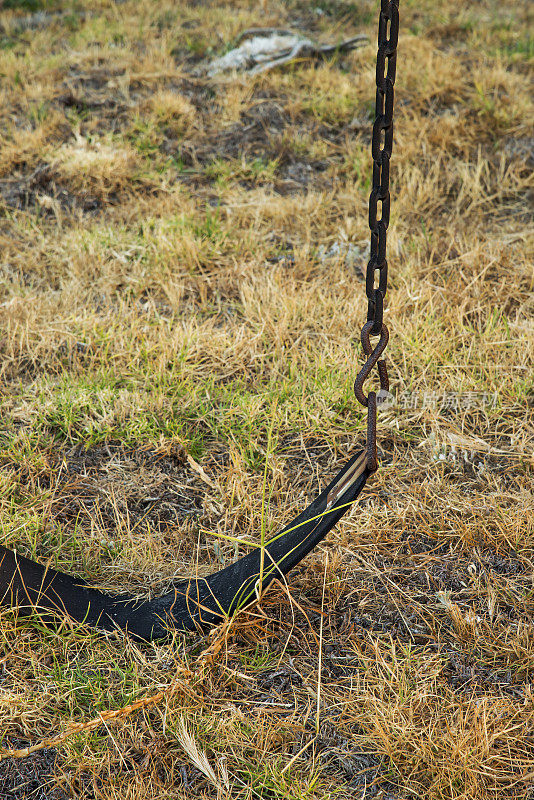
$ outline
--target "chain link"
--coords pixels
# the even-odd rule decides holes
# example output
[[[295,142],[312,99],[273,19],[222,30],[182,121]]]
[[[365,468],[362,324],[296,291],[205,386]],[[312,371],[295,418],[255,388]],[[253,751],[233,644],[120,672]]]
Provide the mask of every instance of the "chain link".
[[[375,392],[369,392],[367,396],[363,393],[363,385],[375,365],[378,369],[381,391],[388,391],[389,387],[386,364],[380,357],[387,344],[389,333],[383,322],[384,300],[387,289],[388,263],[386,257],[387,233],[390,217],[390,196],[389,187],[390,161],[393,145],[393,126],[394,86],[396,74],[396,53],[399,29],[399,0],[382,0],[378,28],[378,46],[376,72],[376,94],[375,117],[372,134],[372,156],[373,160],[372,189],[369,200],[369,225],[371,232],[370,256],[366,273],[366,294],[368,301],[367,321],[362,330],[361,337],[363,349],[367,359],[355,382],[355,393],[358,399],[368,410],[367,444],[368,468],[373,472],[377,467],[376,430],[377,396]],[[373,348],[370,341],[370,336],[381,336],[378,344]]]

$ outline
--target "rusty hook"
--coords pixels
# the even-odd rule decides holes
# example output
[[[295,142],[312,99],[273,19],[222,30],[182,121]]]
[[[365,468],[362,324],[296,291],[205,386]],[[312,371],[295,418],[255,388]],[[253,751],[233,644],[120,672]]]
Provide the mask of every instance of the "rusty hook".
[[[377,366],[380,378],[380,388],[385,391],[389,391],[389,383],[385,361],[379,359],[386,347],[389,339],[389,332],[385,324],[382,324],[379,342],[373,347],[370,341],[371,332],[374,322],[369,320],[363,327],[361,333],[361,340],[364,353],[368,356],[367,360],[361,369],[354,383],[354,389],[356,397],[361,404],[366,407],[368,406],[368,399],[363,391],[363,385],[369,376],[374,366]]]
[[[364,325],[361,332],[361,340],[364,353],[368,358],[355,380],[354,389],[356,396],[360,403],[368,409],[367,422],[367,467],[370,472],[374,472],[378,468],[377,445],[376,437],[377,431],[377,393],[371,390],[367,396],[363,393],[363,386],[376,364],[380,380],[380,389],[387,392],[389,388],[389,381],[387,371],[386,362],[379,359],[388,344],[389,332],[386,326],[382,323],[379,342],[373,348],[370,339],[375,321],[371,320]]]

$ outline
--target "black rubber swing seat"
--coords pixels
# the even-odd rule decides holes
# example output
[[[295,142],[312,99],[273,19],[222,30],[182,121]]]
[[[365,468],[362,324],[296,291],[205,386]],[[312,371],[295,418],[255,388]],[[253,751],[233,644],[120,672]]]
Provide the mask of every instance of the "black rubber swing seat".
[[[224,619],[249,603],[275,579],[284,576],[302,560],[325,536],[351,506],[361,492],[369,475],[366,456],[364,451],[351,458],[334,479],[312,503],[265,545],[262,558],[260,547],[222,570],[205,578],[192,578],[176,584],[171,591],[154,600],[142,600],[127,594],[111,595],[90,587],[86,581],[41,565],[0,545],[0,604],[15,608],[22,614],[37,613],[46,623],[65,615],[86,625],[108,631],[121,630],[139,639],[148,640],[163,638],[170,630],[185,631],[204,630]]]

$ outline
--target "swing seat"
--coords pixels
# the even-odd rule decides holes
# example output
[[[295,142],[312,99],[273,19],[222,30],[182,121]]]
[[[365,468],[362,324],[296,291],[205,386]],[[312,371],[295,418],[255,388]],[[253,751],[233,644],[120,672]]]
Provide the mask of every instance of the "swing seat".
[[[287,575],[325,536],[351,506],[362,490],[369,475],[366,452],[361,452],[352,457],[333,480],[316,499],[263,548],[263,560],[260,547],[218,572],[204,578],[192,578],[176,584],[171,591],[154,600],[141,600],[129,594],[111,595],[92,588],[86,581],[41,565],[0,545],[0,604],[18,609],[21,614],[37,613],[43,621],[49,624],[66,615],[75,621],[106,631],[120,630],[140,640],[153,640],[163,638],[171,631],[204,631],[254,600],[275,579]]]

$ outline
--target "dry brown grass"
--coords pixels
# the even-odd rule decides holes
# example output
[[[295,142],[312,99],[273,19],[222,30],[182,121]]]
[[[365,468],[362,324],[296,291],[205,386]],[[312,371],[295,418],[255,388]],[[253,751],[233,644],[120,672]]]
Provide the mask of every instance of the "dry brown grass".
[[[12,1],[0,14],[0,244],[0,342],[4,425],[0,433],[1,541],[113,589],[159,592],[179,575],[219,568],[261,532],[263,470],[269,475],[264,524],[271,531],[306,501],[364,437],[364,419],[351,391],[361,357],[357,334],[365,314],[363,277],[366,255],[376,3],[333,0],[302,2],[231,3],[99,2],[71,5]],[[530,8],[524,2],[438,4],[425,0],[401,4],[388,318],[392,335],[388,359],[398,405],[380,414],[381,469],[360,502],[285,586],[276,586],[255,606],[202,639],[184,636],[153,646],[99,636],[66,622],[54,632],[4,609],[0,613],[0,727],[3,749],[25,750],[48,740],[46,750],[0,761],[0,797],[139,799],[184,797],[478,800],[531,797],[534,786],[533,412],[532,126]],[[243,29],[259,25],[294,26],[325,41],[367,31],[373,45],[319,66],[305,64],[255,77],[216,81],[194,77],[199,59],[221,53]]]

